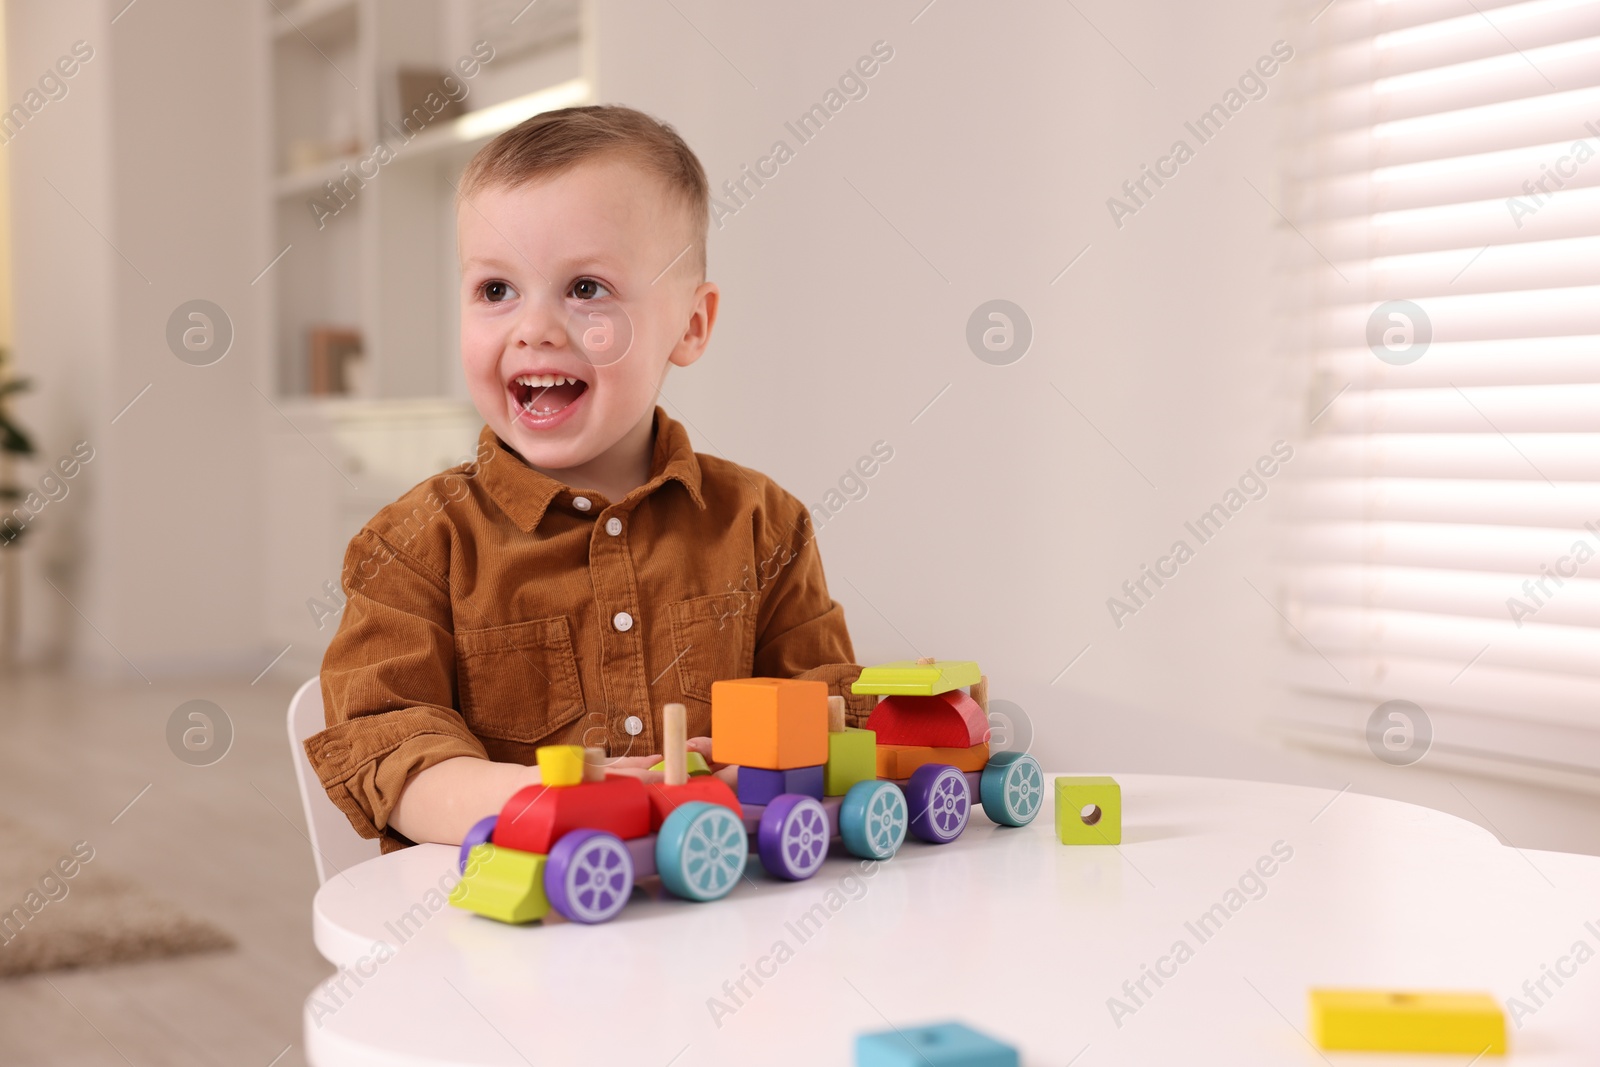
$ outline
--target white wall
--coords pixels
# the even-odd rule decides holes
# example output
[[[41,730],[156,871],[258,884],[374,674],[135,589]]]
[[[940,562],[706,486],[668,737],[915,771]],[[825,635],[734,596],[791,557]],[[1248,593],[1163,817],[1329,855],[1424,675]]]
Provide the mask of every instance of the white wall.
[[[1280,35],[1264,2],[1209,13],[1174,5],[1160,15],[1080,3],[1085,17],[1045,2],[1008,6],[1005,29],[972,4],[876,5],[830,4],[799,11],[704,2],[669,5],[599,2],[600,93],[674,121],[702,157],[715,186],[756,161],[878,39],[896,50],[856,99],[712,237],[712,270],[726,297],[711,356],[670,383],[668,397],[702,446],[768,471],[801,497],[816,502],[881,438],[896,455],[821,534],[833,586],[867,662],[919,652],[979,658],[1004,694],[1036,693],[1034,714],[1055,715],[1082,692],[1224,723],[1252,721],[1276,691],[1264,668],[1276,651],[1276,618],[1242,579],[1266,590],[1263,508],[1248,509],[1139,615],[1115,629],[1104,603],[1281,435],[1267,338],[1274,241],[1270,213],[1243,179],[1269,189],[1273,97],[1252,105],[1119,232],[1104,204]],[[100,455],[36,544],[103,641],[33,583],[35,644],[51,619],[80,628],[85,661],[126,671],[114,646],[145,671],[249,661],[262,650],[251,562],[259,548],[252,380],[266,390],[252,278],[271,256],[255,226],[262,179],[253,21],[243,6],[188,2],[135,6],[110,26],[111,6],[22,5],[12,14],[12,92],[76,38],[92,40],[98,56],[13,147],[18,262],[46,265],[18,274],[18,355],[45,386],[27,410],[49,451],[87,434]],[[199,296],[230,310],[238,335],[231,355],[212,368],[190,368],[168,353],[161,333],[172,307]],[[1029,355],[1008,368],[981,364],[964,343],[967,315],[995,296],[1021,304],[1036,330]],[[41,183],[46,175],[97,225],[109,244]],[[113,428],[108,420],[148,382],[154,386]],[[1092,248],[1055,284],[1050,283],[1086,243]]]
[[[17,403],[17,415],[33,437],[41,462],[25,465],[21,482],[35,486],[44,466],[71,452],[75,441],[91,438],[98,456],[70,485],[71,492],[32,521],[23,547],[23,656],[65,656],[69,634],[82,626],[69,605],[46,582],[54,582],[88,613],[104,614],[104,599],[87,591],[77,562],[97,497],[105,492],[113,464],[90,422],[114,391],[108,375],[115,299],[115,251],[90,229],[85,217],[106,229],[111,213],[111,56],[102,5],[7,4],[7,107],[18,102],[78,39],[89,43],[95,54],[67,83],[67,97],[47,103],[4,148],[10,170],[16,359],[19,371],[34,380],[34,389]]]
[[[799,496],[816,502],[877,439],[890,441],[896,456],[820,534],[833,593],[845,606],[864,663],[920,653],[974,659],[1038,721],[1045,759],[1071,753],[1074,716],[1114,703],[1247,731],[1276,698],[1277,617],[1244,578],[1270,596],[1264,504],[1250,505],[1124,628],[1115,628],[1104,601],[1170,544],[1288,429],[1270,345],[1275,234],[1272,213],[1244,179],[1270,195],[1278,79],[1119,231],[1105,200],[1183,135],[1182,122],[1209,107],[1283,32],[1267,3],[1128,6],[1097,2],[1069,6],[1040,2],[1004,6],[825,3],[787,11],[700,0],[673,6],[600,3],[600,96],[650,111],[681,129],[718,187],[791,133],[784,129],[880,39],[895,56],[747,205],[712,233],[711,274],[724,288],[723,314],[708,358],[670,380],[667,395],[702,447],[767,471]],[[1006,368],[980,363],[964,342],[967,317],[979,303],[996,297],[1014,301],[1031,316],[1036,338],[1024,359]],[[1060,281],[1051,281],[1088,244],[1091,248]],[[911,420],[949,382],[952,387],[913,424]]]
[[[71,82],[68,96],[43,108],[9,147],[15,224],[16,338],[19,362],[41,387],[22,409],[48,461],[87,438],[97,454],[63,501],[49,505],[36,522],[29,564],[27,653],[35,658],[67,653],[83,668],[130,675],[266,664],[260,657],[259,596],[254,577],[259,515],[254,381],[266,389],[252,279],[266,262],[257,228],[262,194],[254,5],[186,0],[133,6],[112,2],[8,5],[8,101],[13,101],[77,40],[88,41],[96,55]],[[168,315],[194,297],[211,300],[228,311],[237,333],[230,354],[214,366],[199,369],[177,360],[164,341]],[[148,384],[152,388],[113,425],[111,419]],[[46,574],[71,598],[75,612],[42,579]]]
[[[1188,5],[899,3],[754,6],[723,0],[595,0],[601,98],[647,109],[680,127],[718,185],[755,161],[879,39],[896,49],[867,88],[712,237],[711,272],[724,288],[724,311],[708,358],[670,380],[666,399],[700,446],[764,470],[815,503],[880,439],[896,454],[820,534],[832,588],[847,610],[862,662],[920,654],[977,658],[994,679],[994,695],[1024,707],[1046,765],[1223,774],[1343,785],[1417,800],[1495,825],[1522,844],[1597,849],[1589,803],[1511,785],[1459,787],[1437,772],[1299,757],[1253,741],[1258,721],[1289,698],[1274,680],[1280,621],[1246,581],[1272,597],[1266,504],[1250,504],[1120,631],[1104,605],[1280,436],[1294,442],[1304,415],[1273,350],[1274,280],[1285,237],[1254,187],[1273,198],[1273,135],[1286,87],[1278,78],[1119,230],[1105,203],[1279,39],[1296,40],[1263,0],[1204,9]],[[109,3],[8,4],[7,102],[14,102],[78,38],[92,42],[97,56],[10,144],[18,359],[41,386],[20,408],[49,460],[88,437],[98,453],[65,500],[46,509],[28,551],[28,654],[71,655],[77,668],[150,675],[221,668],[252,678],[281,646],[264,643],[260,558],[263,390],[271,393],[257,274],[277,251],[266,237],[259,33],[253,5],[182,1]],[[171,309],[196,296],[219,302],[235,321],[234,351],[210,369],[179,363],[162,337]],[[968,314],[992,297],[1021,304],[1036,330],[1028,356],[1006,368],[980,363],[964,342]],[[152,387],[117,423],[109,422],[147,383]]]
[[[1183,530],[1278,440],[1301,441],[1309,413],[1288,355],[1277,279],[1292,257],[1313,258],[1275,214],[1276,143],[1289,87],[1283,69],[1205,145],[1185,129],[1280,39],[1295,48],[1299,26],[1263,0],[1224,4],[1057,2],[827,2],[788,8],[723,0],[597,0],[599,95],[672,121],[702,158],[715,188],[767,154],[785,129],[880,39],[894,46],[894,58],[711,237],[710,274],[723,287],[723,312],[706,359],[669,379],[666,398],[700,447],[764,470],[807,502],[818,502],[878,439],[891,442],[896,456],[820,532],[831,592],[843,603],[862,663],[922,654],[977,659],[993,679],[993,696],[1020,704],[1045,767],[1284,780],[1395,797],[1458,814],[1523,847],[1600,852],[1600,801],[1554,788],[1471,777],[1472,768],[1435,759],[1395,768],[1367,755],[1288,750],[1262,731],[1262,721],[1297,699],[1279,684],[1283,622],[1263,597],[1276,599],[1269,511],[1282,495],[1282,474],[1205,546]],[[968,315],[994,297],[1020,304],[1035,326],[1033,348],[1010,367],[980,363],[964,341]],[[1182,536],[1198,552],[1121,630],[1105,602]],[[1196,152],[1119,230],[1105,203],[1182,136]]]

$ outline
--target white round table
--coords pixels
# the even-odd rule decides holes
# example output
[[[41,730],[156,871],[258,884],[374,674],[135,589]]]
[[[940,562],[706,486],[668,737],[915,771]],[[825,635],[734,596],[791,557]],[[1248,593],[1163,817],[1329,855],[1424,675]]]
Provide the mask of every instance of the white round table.
[[[955,1018],[1020,1048],[1025,1065],[1412,1063],[1436,1062],[1405,1055],[1322,1054],[1307,1043],[1306,998],[1310,986],[1483,990],[1527,1005],[1509,1025],[1511,1056],[1518,1064],[1600,1063],[1600,962],[1570,958],[1577,941],[1600,951],[1600,858],[1506,848],[1479,826],[1427,808],[1345,792],[1215,779],[1119,774],[1125,815],[1122,846],[1061,846],[1054,837],[1052,796],[1032,826],[1002,829],[977,812],[960,840],[940,847],[911,840],[894,859],[873,866],[836,851],[813,880],[791,884],[767,877],[753,861],[749,877],[724,900],[700,905],[641,891],[612,923],[506,926],[443,904],[456,850],[424,845],[365,862],[322,885],[314,901],[315,944],[340,971],[305,1001],[305,1051],[316,1065],[523,1065],[625,1063],[665,1067],[851,1064],[855,1034]],[[1571,974],[1534,1001],[1523,988],[1565,957]]]

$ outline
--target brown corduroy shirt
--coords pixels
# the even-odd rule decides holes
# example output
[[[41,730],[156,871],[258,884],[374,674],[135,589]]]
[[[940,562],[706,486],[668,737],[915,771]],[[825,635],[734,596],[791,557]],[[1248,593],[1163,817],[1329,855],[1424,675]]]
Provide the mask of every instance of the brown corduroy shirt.
[[[759,676],[821,679],[846,699],[850,724],[859,726],[876,698],[853,696],[848,687],[859,673],[841,607],[828,593],[808,509],[766,476],[723,459],[694,453],[684,428],[656,407],[651,478],[619,501],[565,485],[531,468],[485,425],[475,460],[424,481],[376,515],[349,543],[342,578],[347,603],[320,672],[328,728],[306,740],[304,749],[329,796],[364,837],[381,837],[385,853],[411,843],[388,824],[409,777],[446,759],[465,755],[532,765],[540,744],[603,746],[612,757],[661,752],[661,706],[672,701],[687,705],[689,736],[710,735],[710,683],[719,679]]]

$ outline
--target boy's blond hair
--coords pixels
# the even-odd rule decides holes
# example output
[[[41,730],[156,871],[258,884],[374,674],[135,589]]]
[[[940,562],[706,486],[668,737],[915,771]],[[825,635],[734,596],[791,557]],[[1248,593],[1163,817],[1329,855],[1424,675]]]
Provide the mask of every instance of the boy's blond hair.
[[[700,280],[704,281],[706,266],[706,238],[709,222],[709,184],[700,161],[673,127],[635,109],[617,105],[593,105],[561,109],[536,115],[502,133],[476,153],[465,169],[458,190],[458,200],[469,200],[475,192],[491,186],[510,188],[565,172],[580,163],[614,155],[631,160],[662,179],[687,212],[694,247],[691,262],[696,262]]]

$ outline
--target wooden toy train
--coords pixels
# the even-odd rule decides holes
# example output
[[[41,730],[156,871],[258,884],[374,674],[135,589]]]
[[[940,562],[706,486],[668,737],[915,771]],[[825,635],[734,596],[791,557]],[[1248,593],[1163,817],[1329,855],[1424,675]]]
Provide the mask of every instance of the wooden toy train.
[[[954,841],[966,827],[974,802],[1000,826],[1025,826],[1043,804],[1044,778],[1037,760],[1022,752],[988,752],[987,683],[974,662],[921,659],[865,668],[851,691],[881,696],[864,729],[845,727],[843,698],[829,698],[823,682],[764,678],[717,681],[712,686],[712,760],[737,766],[737,792],[686,749],[684,705],[665,706],[663,783],[604,773],[602,764],[574,745],[538,749],[542,783],[525,787],[471,829],[460,847],[461,879],[450,903],[503,922],[520,923],[543,918],[553,909],[568,920],[585,923],[607,922],[625,906],[636,880],[655,875],[670,893],[695,902],[726,896],[743,875],[752,849],[769,875],[790,880],[808,879],[820,869],[834,840],[856,857],[881,860],[894,856],[909,834],[934,845]]]

